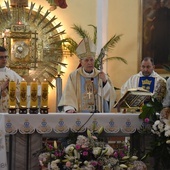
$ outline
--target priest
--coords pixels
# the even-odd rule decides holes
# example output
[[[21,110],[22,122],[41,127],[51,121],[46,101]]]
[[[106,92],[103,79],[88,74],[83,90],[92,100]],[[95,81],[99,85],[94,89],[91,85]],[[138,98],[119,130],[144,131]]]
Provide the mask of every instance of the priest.
[[[8,100],[9,96],[8,89],[9,81],[15,81],[17,85],[17,91],[19,94],[19,83],[22,79],[17,73],[10,69],[6,67],[8,57],[8,53],[6,49],[5,48],[0,46],[0,113],[4,113],[8,112]]]
[[[94,66],[95,60],[95,56],[96,48],[92,41],[90,39],[84,38],[80,43],[77,48],[76,51],[78,57],[79,57],[81,66],[70,74],[65,88],[58,106],[59,111],[70,113],[82,112],[86,113],[107,112],[111,112],[112,109],[115,102],[116,94],[113,86],[111,82],[105,73],[101,70],[101,71],[97,70]]]
[[[141,71],[137,74],[134,75],[129,78],[121,88],[121,95],[123,96],[129,88],[130,89],[136,88],[140,87],[149,91],[154,94],[157,93],[162,96],[162,100],[164,98],[166,91],[166,80],[157,73],[154,70],[155,67],[153,59],[149,57],[146,57],[142,60],[140,68]],[[160,94],[161,93],[163,94]]]

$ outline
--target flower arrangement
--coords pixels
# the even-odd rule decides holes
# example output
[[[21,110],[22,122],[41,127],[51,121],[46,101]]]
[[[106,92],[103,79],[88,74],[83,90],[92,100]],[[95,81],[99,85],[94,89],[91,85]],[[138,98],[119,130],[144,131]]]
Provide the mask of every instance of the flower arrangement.
[[[46,146],[44,151],[40,153],[39,158],[39,162],[41,167],[43,167],[47,170],[121,170],[125,169],[132,170],[138,170],[140,166],[140,170],[146,170],[146,166],[143,162],[139,161],[136,160],[139,159],[135,156],[130,156],[129,147],[129,145],[123,145],[126,143],[124,143],[120,146],[114,150],[108,143],[102,140],[99,140],[96,135],[89,130],[87,130],[87,134],[86,136],[82,135],[78,135],[76,139],[76,142],[71,143],[65,147],[57,146],[57,141],[52,144],[46,143],[45,146]],[[98,131],[100,131],[104,128],[102,128]]]
[[[166,113],[170,112],[170,108],[164,108],[160,113],[160,119],[155,121],[153,125],[152,124],[151,132],[154,136],[155,138],[156,139],[152,142],[150,155],[155,157],[155,167],[161,166],[161,167],[165,169],[169,169],[170,165],[170,160],[169,162],[170,154],[170,113],[169,115]],[[165,116],[166,115],[168,116]]]
[[[156,101],[153,97],[150,102],[151,103],[147,103],[143,108],[143,111],[140,116],[140,118],[143,118],[143,124],[140,129],[139,132],[142,134],[150,134],[148,135],[152,136],[152,140],[150,143],[150,148],[149,150],[144,157],[145,158],[149,156],[154,158],[154,170],[162,168],[160,169],[168,170],[170,166],[170,160],[169,162],[170,154],[170,108],[166,108],[160,107],[161,105],[157,99]]]

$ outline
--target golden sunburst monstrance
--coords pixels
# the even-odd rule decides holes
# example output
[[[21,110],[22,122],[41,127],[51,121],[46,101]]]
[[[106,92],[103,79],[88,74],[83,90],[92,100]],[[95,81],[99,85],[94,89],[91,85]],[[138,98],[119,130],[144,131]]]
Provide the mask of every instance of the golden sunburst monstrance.
[[[42,11],[43,7],[40,5],[38,9],[35,9],[35,3],[31,3],[28,8],[28,0],[20,1],[11,0],[11,3],[5,0],[5,8],[0,7],[0,33],[1,35],[0,40],[0,44],[6,47],[9,52],[9,57],[8,66],[12,69],[19,73],[27,82],[31,82],[33,79],[37,79],[40,82],[47,79],[51,85],[52,79],[56,77],[58,70],[58,64],[66,65],[61,62],[65,52],[62,47],[62,39],[61,37],[66,31],[61,29],[62,23],[56,23],[56,15],[49,19],[49,14],[51,13],[48,9],[44,14]],[[59,29],[62,31],[58,31]]]

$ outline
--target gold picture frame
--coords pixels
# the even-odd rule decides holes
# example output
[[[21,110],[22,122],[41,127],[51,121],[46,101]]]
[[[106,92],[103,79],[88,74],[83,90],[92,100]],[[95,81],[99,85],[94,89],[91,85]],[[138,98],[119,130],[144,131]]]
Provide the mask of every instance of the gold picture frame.
[[[170,65],[170,0],[163,0],[164,4],[160,3],[163,1],[157,0],[140,0],[140,19],[140,27],[141,37],[139,37],[142,43],[141,42],[140,57],[140,61],[145,57],[149,56],[153,58],[155,63],[155,71],[159,73],[160,74],[166,74],[170,73],[164,69],[163,65]]]

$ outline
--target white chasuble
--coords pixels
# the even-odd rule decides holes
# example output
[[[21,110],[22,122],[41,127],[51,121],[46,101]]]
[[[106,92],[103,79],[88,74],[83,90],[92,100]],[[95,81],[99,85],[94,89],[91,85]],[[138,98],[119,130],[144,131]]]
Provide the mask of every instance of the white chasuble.
[[[0,71],[0,86],[6,81],[14,81],[16,82],[16,86],[17,90],[16,93],[19,97],[19,82],[23,79],[20,76],[13,71],[5,67],[6,68],[1,68]],[[8,112],[8,96],[9,98],[8,92],[8,88],[4,89],[1,93],[0,102],[0,113],[4,113]]]
[[[95,68],[94,71],[91,76],[90,74],[89,76],[84,73],[82,68],[79,68],[70,74],[65,88],[58,106],[59,111],[64,111],[63,107],[66,106],[70,106],[76,110],[76,112],[87,112],[87,113],[96,111],[101,112],[110,112],[114,105],[116,96],[114,88],[111,83],[107,76],[107,82],[105,86],[103,88],[103,83],[101,83],[101,79],[99,79],[99,71]]]

